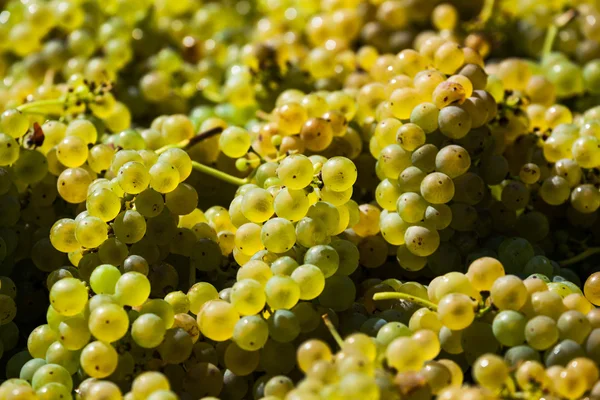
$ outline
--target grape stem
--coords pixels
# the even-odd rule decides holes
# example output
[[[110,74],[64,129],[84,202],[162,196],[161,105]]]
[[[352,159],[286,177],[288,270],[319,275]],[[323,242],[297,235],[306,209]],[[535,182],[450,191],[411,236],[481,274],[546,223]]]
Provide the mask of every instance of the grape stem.
[[[161,154],[167,150],[172,148],[176,148],[183,149],[188,148],[204,140],[221,133],[224,129],[221,127],[216,127],[203,132],[202,132],[195,136],[190,139],[184,140],[178,143],[172,144],[167,145],[160,148],[155,151],[156,154]]]
[[[574,9],[569,9],[554,19],[553,23],[548,27],[545,38],[543,46],[542,54],[542,58],[546,58],[552,51],[552,48],[555,40],[558,33],[559,29],[565,26],[574,19],[577,15],[577,11]]]
[[[30,112],[29,109],[43,108],[49,106],[59,106],[63,105],[66,100],[65,98],[58,98],[60,99],[55,99],[39,100],[23,104],[15,108],[21,112]]]
[[[343,341],[340,335],[327,314],[322,314],[322,318],[327,328],[340,348],[343,348]]]
[[[495,5],[496,0],[485,0],[484,5],[480,13],[478,18],[481,25],[485,25],[488,20],[492,16]]]
[[[433,311],[437,311],[437,305],[429,301],[409,294],[396,292],[382,292],[374,294],[373,299],[377,301],[380,300],[390,300],[395,299],[408,301],[422,306],[429,309]]]
[[[595,254],[600,253],[600,247],[590,247],[592,248],[588,248],[581,253],[575,256],[565,260],[560,261],[559,264],[562,267],[574,264],[583,260]]]
[[[250,182],[247,179],[239,178],[205,165],[195,161],[192,161],[192,168],[197,171],[201,172],[214,177],[223,181],[237,186],[241,186]]]
[[[481,317],[483,316],[493,309],[493,306],[490,304],[489,306],[482,308],[478,310],[476,315],[477,317]]]

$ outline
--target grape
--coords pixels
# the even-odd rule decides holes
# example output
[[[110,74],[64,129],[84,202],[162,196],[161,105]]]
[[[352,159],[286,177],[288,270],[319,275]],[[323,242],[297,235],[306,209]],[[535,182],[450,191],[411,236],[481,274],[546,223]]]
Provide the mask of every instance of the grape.
[[[446,136],[452,139],[460,139],[466,136],[471,129],[472,125],[472,119],[468,112],[463,109],[456,106],[449,106],[441,109],[438,118],[439,130]]]
[[[320,269],[324,277],[328,278],[335,274],[339,267],[340,259],[338,254],[333,247],[326,245],[319,245],[309,248],[304,257],[304,263],[316,266]]]
[[[428,228],[428,227],[415,225],[410,227],[406,230],[404,239],[408,250],[415,255],[422,257],[425,257],[433,254],[438,247],[440,242],[440,238],[437,230]]]
[[[492,301],[500,310],[519,310],[525,303],[527,299],[527,289],[521,280],[517,277],[513,275],[505,275],[507,276],[502,276],[496,279],[491,288],[490,293]]]
[[[299,286],[300,290],[300,300],[312,300],[321,294],[325,286],[325,278],[320,268],[314,265],[309,264],[305,264],[298,267],[292,272],[291,277]]]
[[[281,309],[290,309],[297,303],[300,298],[300,286],[292,278],[283,276],[272,276],[267,282],[265,288],[265,292],[267,304],[274,310]]]
[[[267,250],[276,253],[283,253],[292,248],[296,241],[296,235],[294,227],[292,223],[286,219],[282,218],[274,218],[266,221],[261,230],[261,240]]]
[[[108,237],[108,226],[102,219],[94,216],[88,216],[76,222],[75,237],[78,243],[81,247],[92,248],[99,247]]]
[[[518,312],[510,310],[506,310],[499,313],[494,319],[492,327],[493,327],[494,335],[501,344],[512,347],[522,344],[525,340],[525,325],[527,322],[526,317]]]
[[[202,334],[211,339],[217,341],[223,341],[232,338],[236,323],[239,319],[239,315],[232,305],[222,300],[209,300],[203,307],[198,315],[198,325]]]
[[[473,367],[472,374],[475,381],[485,388],[498,391],[504,384],[509,374],[508,368],[504,362],[499,356],[492,354],[485,354],[477,359]]]
[[[32,376],[31,387],[36,390],[37,390],[48,384],[53,382],[61,384],[65,386],[69,392],[72,390],[73,384],[70,373],[62,366],[55,364],[46,364],[39,367]]]
[[[438,119],[439,109],[435,104],[426,102],[427,103],[422,103],[417,106],[411,111],[410,118],[411,123],[417,125],[427,134],[434,132],[438,127]]]
[[[423,198],[428,202],[434,204],[444,204],[450,201],[454,195],[455,191],[453,182],[446,174],[435,172],[427,175],[421,183],[420,188]]]
[[[50,240],[55,248],[61,252],[65,253],[77,250],[79,246],[77,242],[75,233],[77,224],[74,220],[64,218],[55,222],[50,231]]]
[[[237,321],[233,334],[232,340],[242,349],[248,351],[256,351],[263,347],[269,336],[269,328],[266,321],[257,316],[245,316]]]
[[[552,318],[545,316],[536,316],[528,321],[525,327],[525,338],[530,346],[537,350],[545,350],[551,347],[559,339],[559,332],[555,322]]]

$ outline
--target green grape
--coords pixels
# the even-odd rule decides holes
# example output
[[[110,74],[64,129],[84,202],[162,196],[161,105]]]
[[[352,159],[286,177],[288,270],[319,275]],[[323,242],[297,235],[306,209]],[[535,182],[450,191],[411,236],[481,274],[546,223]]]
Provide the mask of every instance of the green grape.
[[[276,253],[283,253],[292,248],[296,241],[296,235],[294,227],[292,223],[286,219],[282,218],[274,218],[265,222],[265,223],[261,229],[261,240],[265,248],[269,251]]]
[[[166,301],[161,299],[153,299],[147,301],[142,307],[140,311],[140,315],[151,313],[159,316],[163,321],[167,329],[169,329],[173,326],[174,322],[175,313],[172,306]]]
[[[525,337],[528,345],[537,350],[546,350],[555,344],[559,338],[559,331],[554,320],[546,316],[540,315],[534,317],[528,321],[525,327]]]
[[[189,358],[192,352],[193,345],[193,341],[190,335],[183,328],[171,328],[165,334],[164,339],[158,348],[158,350],[163,361],[168,364],[178,364],[183,362]]]
[[[295,339],[299,334],[301,330],[300,321],[294,312],[280,309],[274,312],[267,321],[269,334],[272,339],[282,343],[288,343]]]
[[[209,224],[204,222],[196,223],[192,229],[197,239],[209,239],[216,242],[218,238],[216,231]]]
[[[112,374],[117,367],[118,359],[118,355],[114,347],[107,343],[99,341],[94,341],[85,346],[82,351],[80,357],[80,361],[81,367],[88,376],[95,378],[103,378]]]
[[[137,242],[143,238],[146,231],[146,223],[145,219],[141,214],[134,210],[126,210],[128,211],[121,212],[115,219],[112,225],[115,234],[117,238],[124,243],[133,243]]]
[[[127,193],[134,194],[140,193],[146,189],[150,182],[150,176],[147,167],[142,164],[143,163],[133,161],[125,163],[118,171],[117,176],[117,181],[122,189]]]
[[[398,189],[402,192],[413,192],[418,193],[420,189],[420,184],[427,174],[420,169],[414,166],[410,166],[400,173],[397,181],[397,185]]]
[[[522,271],[529,260],[534,257],[534,250],[531,244],[527,240],[520,238],[511,238],[503,241],[498,250],[499,259],[508,273],[516,273]]]
[[[571,192],[570,197],[570,204],[578,211],[585,214],[595,212],[600,206],[600,194],[596,188],[592,185],[588,184],[577,185]]]
[[[151,188],[160,193],[169,193],[176,189],[180,181],[179,170],[174,166],[166,162],[160,160],[150,167],[149,171]]]
[[[570,310],[561,314],[557,321],[557,325],[561,339],[570,339],[582,345],[592,329],[591,325],[588,319],[586,319],[583,313],[575,310]]]
[[[46,361],[50,364],[55,364],[60,365],[66,369],[70,374],[76,373],[79,368],[79,353],[75,351],[71,351],[67,349],[63,346],[61,342],[57,341],[50,345],[46,353]]]
[[[27,345],[28,350],[33,357],[38,358],[44,358],[47,350],[50,345],[57,339],[55,331],[48,325],[41,325],[34,329],[31,333],[28,338]]]
[[[273,276],[273,274],[268,264],[261,260],[253,259],[245,263],[238,271],[236,278],[238,282],[244,279],[254,279],[262,285],[266,285],[267,281]]]
[[[31,385],[34,390],[38,390],[48,384],[53,382],[61,384],[67,388],[69,392],[72,390],[73,386],[71,375],[64,367],[56,364],[46,364],[37,368],[32,378]]]
[[[299,266],[298,262],[293,258],[289,256],[284,256],[276,259],[271,265],[271,269],[274,275],[279,275],[290,276],[293,271]]]
[[[119,214],[121,207],[121,201],[118,195],[112,191],[107,189],[99,189],[87,196],[86,203],[86,207],[89,215],[99,218],[105,222],[111,221]]]
[[[468,112],[461,108],[456,106],[449,106],[441,109],[438,118],[439,129],[442,134],[452,139],[460,139],[466,136],[471,129],[472,125],[472,119]]]
[[[273,276],[266,282],[265,289],[266,301],[270,308],[275,310],[280,309],[291,309],[297,303],[300,298],[300,287],[296,281],[289,277],[283,276]]]
[[[198,195],[196,191],[192,186],[185,183],[180,183],[174,190],[166,194],[166,205],[172,213],[179,215],[184,215],[188,214],[194,210],[198,203]]]
[[[127,248],[126,244],[125,244],[115,237],[110,237],[102,243],[98,249],[98,254],[102,263],[116,265],[120,265],[124,261],[127,256]]]
[[[0,124],[4,133],[9,136],[14,138],[18,138],[22,137],[26,133],[29,128],[29,121],[26,114],[24,114],[16,109],[8,109],[1,114],[0,120]]]
[[[565,202],[569,199],[570,194],[570,190],[568,182],[563,178],[559,176],[552,176],[552,177],[545,179],[539,191],[540,195],[545,202],[551,205],[559,205]]]
[[[189,155],[183,150],[176,148],[171,148],[162,153],[159,157],[158,162],[164,162],[173,166],[179,171],[179,181],[181,182],[185,180],[190,174],[192,170],[192,163]]]
[[[117,282],[115,288],[115,295],[119,303],[125,305],[132,306],[132,307],[141,305],[147,300],[150,293],[150,282],[146,276],[137,272],[127,272],[122,275]]]
[[[408,228],[405,233],[405,241],[407,249],[413,254],[421,257],[425,257],[433,254],[438,247],[440,242],[440,238],[437,230],[424,226],[415,225]]]
[[[19,378],[26,381],[31,382],[33,376],[38,369],[42,366],[47,364],[46,359],[38,358],[33,358],[25,363],[22,367],[20,371]]]
[[[166,117],[161,127],[161,134],[166,144],[167,143],[178,143],[184,140],[189,139],[194,135],[194,128],[192,123],[186,115],[180,114],[174,114]]]
[[[232,339],[241,349],[248,351],[256,351],[263,347],[269,336],[269,328],[265,320],[258,316],[254,315],[255,316],[245,316],[238,320],[235,326]]]
[[[397,211],[402,220],[408,223],[416,223],[423,220],[428,204],[422,196],[417,193],[412,192],[403,193],[398,199],[397,204]]]
[[[97,139],[97,130],[95,126],[91,121],[84,119],[77,119],[70,122],[67,127],[65,133],[66,137],[73,136],[78,137],[84,140],[88,144],[92,144],[96,143]]]
[[[287,219],[291,221],[297,221],[304,217],[308,211],[310,205],[308,198],[304,192],[299,190],[292,190],[285,187],[278,192],[274,199],[273,207],[275,212],[279,217]]]
[[[450,201],[454,196],[455,191],[454,188],[454,184],[448,176],[442,173],[436,172],[427,175],[422,181],[420,186],[421,194],[426,201],[432,204],[444,204]]]
[[[86,284],[75,278],[65,278],[55,283],[50,292],[50,301],[54,309],[60,314],[66,316],[72,316],[82,312],[88,300],[88,292]]]
[[[464,174],[468,170],[471,165],[471,160],[468,152],[463,147],[456,145],[448,145],[439,150],[436,156],[435,161],[436,169],[437,171],[445,174],[451,178],[455,178]]]
[[[388,364],[397,370],[402,372],[419,370],[425,360],[416,342],[409,337],[401,336],[391,341],[386,350],[385,355]]]
[[[165,203],[163,198],[161,194],[153,189],[149,188],[137,195],[134,202],[136,210],[145,217],[150,218],[160,215],[164,208]]]
[[[437,106],[432,103],[426,102],[420,104],[413,108],[410,115],[410,122],[418,126],[427,134],[433,133],[434,131],[438,129],[438,118],[439,110]]]
[[[10,165],[16,162],[19,157],[20,147],[15,139],[3,133],[0,133],[0,165],[3,166]]]
[[[225,155],[232,158],[238,158],[245,155],[250,147],[251,143],[250,135],[245,129],[233,126],[225,129],[221,134],[219,138],[219,146]]]
[[[408,249],[406,245],[400,245],[397,249],[396,258],[398,263],[404,270],[411,271],[418,271],[424,268],[428,261],[426,257],[422,257],[414,254]]]
[[[336,229],[339,225],[340,217],[339,212],[335,206],[331,204],[324,201],[319,201],[314,204],[310,206],[307,213],[307,217],[317,220],[323,221],[328,230],[329,234],[334,234]]]
[[[409,123],[401,126],[397,131],[396,141],[403,149],[408,151],[412,151],[425,144],[426,139],[424,130],[418,125],[413,123]]]
[[[385,178],[392,179],[398,179],[400,173],[411,165],[411,154],[398,145],[396,144],[391,144],[382,149],[379,155],[379,165]]]
[[[190,311],[194,314],[198,315],[200,311],[205,303],[210,300],[214,300],[218,299],[218,293],[216,289],[210,283],[204,282],[200,282],[193,285],[188,291],[187,296],[190,302]]]
[[[205,271],[212,271],[219,267],[223,258],[219,244],[209,239],[201,239],[196,241],[191,250],[190,257],[193,264],[198,270]]]
[[[120,339],[126,334],[129,324],[129,319],[126,311],[121,306],[114,304],[106,304],[98,307],[93,310],[90,315],[88,325],[90,332],[98,339],[109,343]]]
[[[283,159],[277,168],[277,175],[281,181],[282,184],[292,190],[296,190],[303,189],[311,183],[313,178],[313,166],[311,161],[306,156],[298,154],[293,154]]]
[[[131,330],[131,335],[136,344],[144,348],[155,348],[163,342],[166,331],[165,322],[158,315],[150,313],[142,314],[133,322]]]
[[[524,267],[523,272],[526,275],[538,274],[542,274],[548,276],[552,276],[553,274],[554,268],[549,259],[543,256],[535,256],[529,260]]]
[[[396,204],[399,197],[402,193],[404,191],[400,188],[399,181],[395,181],[387,179],[383,179],[378,185],[376,189],[375,196],[378,205],[384,209],[390,211],[396,210]],[[399,176],[402,177],[402,174]]]
[[[493,304],[501,310],[519,310],[525,303],[527,299],[527,290],[521,279],[513,275],[506,275],[498,278],[493,284],[490,290],[490,294]]]
[[[504,310],[495,316],[492,326],[494,335],[499,342],[503,345],[512,347],[523,344],[525,340],[525,326],[527,322],[527,318],[521,313],[511,310]]]
[[[222,300],[209,300],[203,307],[198,315],[198,325],[202,334],[212,340],[221,342],[230,339],[233,335],[236,323],[239,319],[239,315],[233,305]]]
[[[322,291],[325,285],[325,278],[321,270],[317,266],[309,264],[304,264],[294,269],[291,275],[291,277],[298,285],[300,289],[300,300],[311,300],[317,297]]]
[[[88,148],[85,140],[77,136],[67,136],[58,144],[56,148],[58,161],[62,164],[70,168],[78,167],[84,164],[88,157]]]
[[[454,330],[461,330],[467,328],[473,321],[475,317],[475,308],[474,303],[467,295],[460,293],[451,293],[445,296],[438,302],[438,312],[441,322],[448,328]]]
[[[341,275],[335,275],[326,279],[324,289],[318,297],[319,304],[325,307],[331,308],[335,311],[343,311],[349,309],[355,300],[356,294],[356,287],[349,277]]]
[[[246,218],[255,223],[260,223],[269,219],[274,214],[273,203],[273,196],[268,191],[258,188],[250,190],[243,195],[242,212]]]
[[[82,168],[68,168],[63,171],[58,178],[57,185],[58,192],[63,199],[68,202],[74,204],[80,203],[86,200],[88,187],[92,182],[93,179],[90,173],[86,170]]]
[[[506,353],[504,357],[506,362],[511,366],[517,366],[522,363],[526,361],[540,361],[540,353],[529,346],[525,345],[521,345],[510,348]]]
[[[231,289],[230,300],[231,303],[237,312],[241,315],[253,315],[259,313],[264,307],[266,300],[263,287],[259,282],[252,279],[242,279],[235,283]]]
[[[48,172],[48,161],[40,151],[23,149],[20,154],[18,159],[12,166],[12,172],[15,174],[13,179],[17,182],[27,183],[30,184],[42,181]]]
[[[121,275],[118,268],[108,264],[104,264],[97,267],[92,273],[90,277],[90,285],[93,291],[98,294],[114,294],[115,286]]]
[[[332,246],[326,245],[317,245],[308,249],[304,256],[304,263],[307,264],[313,265],[319,268],[323,274],[325,278],[328,278],[335,274],[339,267],[340,259],[338,254]]]
[[[415,167],[426,173],[429,173],[434,171],[436,167],[436,160],[438,149],[435,145],[431,144],[425,144],[414,151],[411,155],[411,162],[413,165]]]
[[[49,237],[52,244],[56,249],[64,253],[65,253],[77,250],[79,246],[77,242],[75,232],[77,224],[73,219],[64,218],[55,222],[51,228]]]
[[[309,247],[322,244],[327,243],[329,239],[329,234],[327,225],[321,220],[315,218],[303,217],[296,225],[296,242],[305,247]]]
[[[352,161],[344,157],[333,157],[323,164],[321,171],[321,175],[325,186],[334,191],[344,191],[353,186],[357,179],[357,169]]]
[[[459,82],[453,81],[449,79],[438,84],[432,94],[432,102],[440,109],[455,104],[461,104],[471,94],[466,90],[472,88],[466,88],[466,82],[462,81],[463,85]],[[457,77],[461,75],[456,75]]]
[[[78,243],[81,247],[90,248],[95,248],[100,246],[108,237],[108,225],[100,218],[93,216],[87,216],[76,222],[75,236]]]
[[[280,398],[285,398],[286,394],[290,392],[294,388],[294,384],[292,380],[288,377],[284,375],[279,375],[273,377],[268,380],[264,388],[264,393],[266,397],[270,396]]]
[[[59,340],[66,349],[75,351],[83,348],[89,341],[91,336],[87,322],[83,317],[75,316],[62,321],[58,326]]]
[[[173,310],[176,315],[182,313],[187,314],[190,308],[190,301],[186,294],[181,291],[174,291],[165,296],[164,300],[172,306]],[[129,258],[133,256],[127,257]]]
[[[493,354],[484,354],[476,360],[473,366],[472,373],[474,380],[483,387],[496,392],[500,390],[509,376],[509,372],[508,367],[502,358]]]

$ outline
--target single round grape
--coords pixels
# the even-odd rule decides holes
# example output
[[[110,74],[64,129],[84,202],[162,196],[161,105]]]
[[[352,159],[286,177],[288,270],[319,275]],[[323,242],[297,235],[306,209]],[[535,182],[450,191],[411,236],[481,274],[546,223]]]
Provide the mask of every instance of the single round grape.
[[[256,351],[263,347],[269,336],[269,329],[266,321],[258,316],[245,316],[237,321],[233,334],[232,340],[242,349],[248,351]]]
[[[294,154],[287,157],[282,160],[277,168],[277,175],[281,181],[282,184],[292,190],[297,190],[302,189],[309,185],[313,178],[313,166],[311,161],[306,156],[298,154]]]
[[[475,310],[473,302],[467,295],[460,293],[452,293],[443,297],[438,304],[438,313],[443,324],[450,329],[455,330],[461,330],[467,328],[473,322],[475,315]]]
[[[312,300],[321,294],[325,286],[325,278],[321,269],[314,265],[309,264],[305,264],[298,267],[292,272],[291,277],[298,285],[300,289],[300,300]]]
[[[422,196],[413,192],[408,192],[403,194],[398,198],[397,205],[397,211],[399,216],[405,221],[409,223],[416,223],[424,219],[425,214],[428,204]]]
[[[468,112],[461,108],[456,106],[449,106],[441,109],[438,117],[439,131],[446,136],[452,139],[460,139],[466,136],[471,129],[472,125],[472,119]]]
[[[496,279],[490,290],[490,294],[493,304],[501,310],[519,310],[525,303],[528,297],[527,290],[521,279],[513,275],[505,275]]]
[[[50,291],[50,300],[52,307],[58,311],[61,315],[68,316],[72,316],[81,312],[84,308],[87,302],[88,296],[88,290],[84,283],[75,278],[65,278],[57,282]]]
[[[267,250],[276,253],[283,253],[292,248],[296,241],[296,235],[294,226],[289,220],[282,218],[274,218],[266,221],[261,230],[261,240]]]
[[[344,157],[332,157],[324,164],[321,170],[321,174],[324,185],[334,191],[344,191],[350,188],[357,181],[357,169],[352,161]]]
[[[117,352],[113,346],[107,343],[99,341],[95,341],[88,344],[82,351],[80,357],[80,362],[83,369],[90,377],[97,378],[103,378],[108,376],[114,372],[117,367],[118,361],[118,356]]]
[[[50,231],[49,237],[52,244],[56,249],[64,253],[65,253],[77,250],[79,246],[76,239],[76,233],[75,233],[77,224],[73,219],[64,218],[55,222]]]
[[[75,204],[80,203],[86,200],[88,187],[92,182],[93,178],[88,171],[82,168],[67,168],[60,175],[57,182],[57,188],[60,195],[67,202]]]
[[[132,306],[140,306],[147,300],[150,293],[150,282],[146,276],[138,272],[127,272],[122,275],[117,282],[115,288],[115,295],[120,304]]]
[[[455,178],[467,172],[471,164],[471,160],[468,152],[463,147],[456,145],[449,145],[440,149],[435,158],[436,171],[443,173],[451,178]]]
[[[150,167],[149,171],[150,181],[149,183],[151,188],[160,193],[168,193],[173,191],[178,186],[180,179],[179,170],[173,165],[163,161],[159,161]]]
[[[481,385],[481,386],[494,391],[498,391],[504,384],[509,375],[508,367],[502,358],[493,354],[485,354],[478,358],[473,366],[472,374],[475,381]]]
[[[502,345],[513,347],[524,343],[525,339],[525,325],[527,321],[526,317],[521,313],[511,310],[505,310],[497,314],[492,324],[494,335]]]
[[[236,324],[239,319],[239,314],[231,304],[221,300],[210,300],[202,308],[198,317],[198,325],[202,334],[211,340],[220,341],[224,341],[229,339],[233,336],[233,332]]]
[[[421,183],[420,188],[423,198],[428,202],[434,204],[444,204],[449,202],[454,196],[455,191],[454,188],[454,184],[448,176],[442,173],[436,172],[427,175]]]
[[[428,228],[428,227],[415,225],[408,228],[405,233],[405,241],[407,249],[413,254],[421,257],[425,257],[433,254],[440,244],[440,238],[437,230]]]
[[[219,147],[228,157],[237,158],[244,156],[250,147],[251,143],[251,139],[249,134],[245,129],[232,126],[225,129],[221,134],[219,138]]]
[[[273,276],[268,281],[265,287],[265,292],[267,304],[273,309],[290,309],[297,303],[300,298],[300,286],[292,278],[283,276]]]
[[[413,371],[417,371],[421,368],[423,363],[425,360],[423,354],[414,340],[409,337],[402,336],[393,340],[388,346],[385,352],[387,363],[400,372]]]
[[[553,176],[544,180],[540,189],[539,193],[543,200],[547,203],[551,205],[560,205],[568,200],[571,192],[568,182],[563,178],[559,176]]]

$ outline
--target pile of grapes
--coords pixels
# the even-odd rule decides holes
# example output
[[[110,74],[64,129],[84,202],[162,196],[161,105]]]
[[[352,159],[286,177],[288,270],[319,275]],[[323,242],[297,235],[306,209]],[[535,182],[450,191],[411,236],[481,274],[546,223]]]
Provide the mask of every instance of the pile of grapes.
[[[0,392],[0,400],[600,400],[600,162],[600,2],[590,0],[9,0],[0,2]]]

